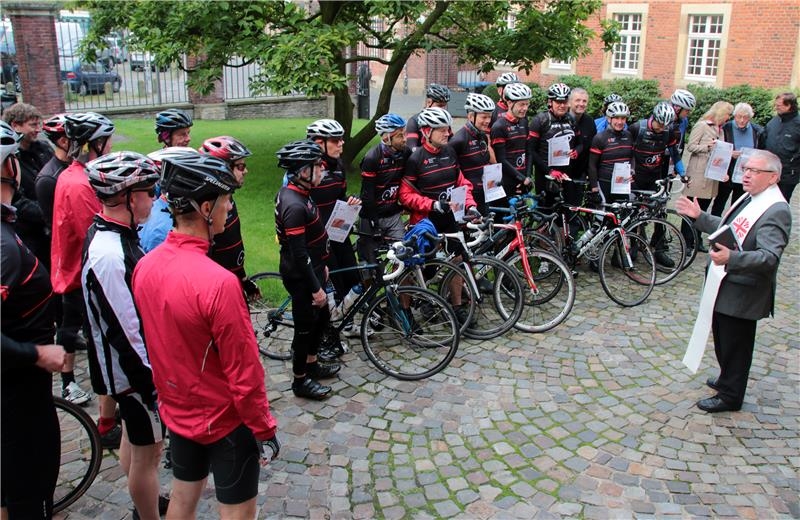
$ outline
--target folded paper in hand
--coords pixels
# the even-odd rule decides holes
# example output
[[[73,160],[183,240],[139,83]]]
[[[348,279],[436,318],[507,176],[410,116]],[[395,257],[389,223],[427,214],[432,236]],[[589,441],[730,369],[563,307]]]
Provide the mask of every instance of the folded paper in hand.
[[[738,240],[732,228],[728,224],[724,225],[708,236],[708,239],[711,245],[721,244],[731,250],[740,251],[741,247]]]

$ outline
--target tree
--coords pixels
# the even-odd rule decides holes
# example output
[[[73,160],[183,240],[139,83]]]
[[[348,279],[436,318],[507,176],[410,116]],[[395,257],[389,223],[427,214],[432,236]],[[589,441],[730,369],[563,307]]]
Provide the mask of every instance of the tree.
[[[142,48],[154,54],[159,63],[182,62],[181,55],[189,54],[200,58],[189,73],[189,86],[202,92],[210,90],[215,80],[221,77],[224,65],[258,63],[262,73],[251,79],[250,89],[257,92],[267,89],[283,94],[303,91],[312,96],[330,94],[334,95],[335,117],[346,129],[345,161],[349,162],[374,137],[374,120],[388,112],[393,89],[410,57],[416,53],[438,49],[453,49],[462,63],[473,63],[483,72],[491,71],[501,61],[528,72],[546,57],[567,60],[588,53],[588,42],[597,35],[583,24],[601,8],[601,0],[445,1],[366,0],[362,1],[218,1],[188,0],[184,1],[130,0],[123,2],[85,0],[78,3],[90,11],[94,24],[88,38],[89,48],[102,46],[102,36],[115,29],[128,28]],[[365,61],[381,62],[388,67],[372,120],[356,135],[351,136],[353,105],[348,90],[348,82],[356,71],[349,64]],[[601,37],[608,51],[617,38],[616,25],[603,20]],[[389,49],[389,59],[358,55],[355,51],[360,43],[369,49]],[[375,19],[381,19],[385,28],[381,33],[373,28]],[[513,28],[507,22],[509,12],[516,13]]]

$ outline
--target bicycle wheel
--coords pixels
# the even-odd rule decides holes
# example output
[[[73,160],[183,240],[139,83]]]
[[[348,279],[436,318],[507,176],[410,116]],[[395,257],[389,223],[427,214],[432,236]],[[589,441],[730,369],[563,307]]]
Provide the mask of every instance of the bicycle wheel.
[[[525,244],[528,249],[533,249],[542,250],[553,254],[560,255],[560,249],[556,242],[548,236],[537,231],[523,230],[523,237]]]
[[[491,287],[491,294],[485,294],[482,288],[476,302],[475,314],[471,324],[464,332],[465,337],[475,339],[491,339],[503,334],[512,328],[521,315],[523,308],[523,289],[516,271],[504,262],[492,257],[478,255],[469,260],[468,264],[479,287]]]
[[[385,374],[403,380],[419,380],[432,376],[445,368],[457,353],[460,336],[459,325],[452,308],[442,297],[427,289],[414,286],[389,286],[379,295],[370,301],[361,324],[361,337],[364,350],[371,362]],[[381,327],[368,336],[367,325],[370,319],[380,321]]]
[[[665,220],[651,218],[651,219],[633,221],[628,227],[628,232],[637,234],[644,239],[651,247],[656,265],[656,277],[655,284],[660,285],[673,280],[683,269],[686,252],[686,244],[683,236],[677,227]]]
[[[257,284],[261,293],[261,298],[249,304],[251,319],[261,354],[269,358],[279,360],[289,360],[292,354],[291,346],[294,333],[291,300],[283,284],[281,275],[276,272],[264,272],[251,276],[250,279]]]
[[[667,214],[665,219],[678,229],[679,231],[683,229],[687,226],[693,231],[694,240],[688,242],[684,236],[684,242],[686,246],[684,262],[682,269],[686,269],[693,262],[697,255],[699,247],[701,243],[701,239],[696,229],[694,229],[693,222],[689,217],[678,213],[672,209],[668,209]]]
[[[554,328],[565,320],[573,308],[576,292],[575,282],[570,269],[559,257],[548,252],[528,249],[527,253],[532,279],[528,281],[519,252],[512,256],[507,262],[517,273],[520,278],[524,296],[524,307],[521,315],[514,325],[516,329],[528,332],[543,332]],[[505,308],[500,308],[501,313],[505,312]]]
[[[655,282],[655,264],[652,252],[645,240],[635,233],[626,233],[622,235],[615,233],[611,239],[605,242],[600,254],[599,273],[602,287],[608,296],[615,302],[622,306],[635,306],[644,302],[651,293]]]
[[[463,270],[451,262],[439,259],[430,259],[421,266],[421,272],[424,279],[424,287],[441,296],[452,306],[454,290],[460,291],[460,306],[464,309],[460,323],[460,331],[462,335],[474,317],[476,301],[477,299],[472,293]],[[401,278],[398,285],[411,285],[420,286],[418,272],[414,269],[410,269]],[[491,291],[491,286],[486,290]]]
[[[101,467],[103,452],[99,433],[92,418],[81,408],[59,397],[53,397],[59,422],[61,443],[60,468],[53,499],[54,505],[54,512],[59,512],[79,499],[91,486]]]

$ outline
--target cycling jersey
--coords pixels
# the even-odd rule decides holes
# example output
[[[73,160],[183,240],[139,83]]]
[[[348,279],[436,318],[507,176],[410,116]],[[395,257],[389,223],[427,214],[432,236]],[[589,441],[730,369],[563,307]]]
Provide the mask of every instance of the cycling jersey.
[[[399,152],[384,143],[380,143],[365,154],[360,166],[362,182],[361,193],[362,207],[361,216],[372,221],[394,215],[401,212],[402,208],[399,203],[399,187],[410,152],[407,148]]]
[[[490,121],[490,127],[494,125],[494,124],[498,119],[502,118],[505,113],[508,112],[508,106],[505,100],[501,99],[495,104],[495,108],[492,113]]]
[[[310,195],[319,210],[320,215],[323,225],[327,224],[335,206],[337,200],[347,200],[346,190],[347,188],[344,166],[341,160],[332,158],[323,154],[322,163],[322,179],[319,185],[311,188]]]
[[[652,129],[652,116],[648,119],[643,119],[631,125],[629,129],[633,139],[633,160],[634,174],[638,181],[646,183],[662,178],[662,163],[665,159],[665,151],[675,144],[672,134],[667,130],[658,133]]]
[[[52,148],[46,143],[39,141],[33,141],[27,150],[20,148],[17,156],[20,164],[20,185],[13,198],[12,204],[17,208],[17,219],[14,225],[17,233],[20,238],[38,258],[50,254],[50,240],[47,234],[47,225],[40,205],[37,200],[35,182],[37,175],[53,155]]]
[[[551,168],[548,164],[548,157],[549,139],[562,136],[570,136],[570,148],[580,154],[582,150],[582,146],[577,138],[575,118],[568,112],[558,119],[550,110],[540,113],[533,117],[530,124],[531,141],[530,146],[530,161],[535,168],[535,181],[537,193],[544,193],[546,181],[545,176],[553,169],[569,174],[573,165],[574,161],[570,161],[570,165]]]
[[[507,195],[511,196],[519,185],[529,176],[530,171],[527,150],[531,134],[529,130],[527,116],[520,119],[515,118],[511,112],[506,112],[492,125],[490,133],[491,141],[497,161],[502,165],[503,177],[503,185]]]
[[[459,168],[455,151],[448,144],[438,149],[425,142],[412,153],[406,164],[405,175],[400,187],[400,202],[411,211],[409,224],[414,224],[427,216],[432,210],[432,205],[437,201],[450,201],[450,192],[454,187],[467,186],[465,209],[476,205],[472,195],[472,184],[464,178]]]
[[[280,189],[276,197],[275,214],[276,230],[281,248],[280,253],[280,272],[285,278],[304,279],[311,286],[312,292],[317,292],[326,280],[324,269],[329,253],[328,240],[325,223],[321,220],[319,210],[309,195],[309,191],[292,183]]]
[[[406,146],[412,151],[419,147],[423,140],[423,136],[419,128],[418,120],[419,112],[408,119],[405,130]]]
[[[201,444],[212,443],[224,437],[244,422],[258,440],[265,440],[275,436],[276,422],[271,414],[264,385],[265,375],[259,357],[258,347],[239,280],[235,276],[208,257],[209,240],[173,231],[162,244],[140,260],[134,270],[132,282],[134,300],[140,314],[158,396],[159,412],[170,431]]]
[[[479,131],[469,120],[450,140],[448,144],[456,153],[458,163],[463,175],[473,185],[473,196],[482,203],[484,199],[484,190],[482,181],[483,167],[490,163],[489,144],[489,136],[484,132]]]
[[[590,150],[588,174],[591,187],[598,187],[598,180],[610,184],[614,167],[618,163],[632,163],[633,155],[633,140],[629,131],[623,130],[618,132],[609,127],[594,137]]]
[[[127,224],[115,221],[103,215],[96,215],[87,235],[83,258],[82,278],[83,298],[86,307],[90,333],[87,338],[89,343],[88,354],[90,372],[93,390],[100,395],[122,396],[132,391],[139,393],[146,404],[154,401],[155,393],[150,364],[142,332],[142,327],[133,299],[131,284],[134,267],[145,254],[139,246],[137,233]]]
[[[232,209],[228,212],[224,229],[221,233],[214,235],[213,240],[214,243],[210,253],[210,257],[219,264],[233,273],[241,280],[246,278],[244,266],[245,252],[241,232],[241,224],[235,202],[231,197]]]
[[[55,155],[44,166],[36,177],[35,184],[35,189],[37,201],[42,211],[43,217],[48,229],[52,228],[53,216],[53,208],[56,184],[58,178],[64,169],[71,163],[59,160]]]
[[[87,231],[95,215],[101,211],[101,205],[90,184],[83,164],[76,159],[59,176],[56,186],[53,208],[53,220],[51,258],[51,279],[54,292],[61,294],[80,288],[82,250]]]

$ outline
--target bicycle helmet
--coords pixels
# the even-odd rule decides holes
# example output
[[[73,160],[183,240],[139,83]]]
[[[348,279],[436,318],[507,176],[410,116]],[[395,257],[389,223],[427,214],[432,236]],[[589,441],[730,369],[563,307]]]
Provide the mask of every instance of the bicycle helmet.
[[[42,131],[49,140],[55,143],[61,137],[66,135],[65,125],[66,121],[66,114],[57,114],[44,121],[42,127]]]
[[[214,156],[201,154],[195,150],[174,153],[164,157],[161,166],[162,172],[161,189],[166,195],[167,200],[174,210],[184,213],[193,208],[193,204],[214,199],[219,196],[232,193],[239,185],[227,162]]]
[[[603,102],[606,106],[614,102],[622,102],[623,100],[622,96],[619,95],[614,93],[611,93],[604,98]]]
[[[250,151],[245,145],[235,138],[228,136],[221,136],[206,139],[198,150],[201,153],[211,155],[232,163],[240,159],[248,157],[252,155]]]
[[[15,131],[13,129],[7,122],[0,120],[0,149],[2,160],[0,164],[4,164],[8,157],[17,153],[19,147],[19,143],[23,136]]]
[[[278,166],[286,170],[290,175],[298,172],[302,169],[315,163],[322,158],[323,153],[321,147],[312,140],[307,139],[292,142],[285,145],[276,152],[278,159]]]
[[[549,87],[547,93],[548,100],[567,101],[571,91],[570,87],[563,83],[555,83]]]
[[[86,164],[86,170],[90,184],[100,198],[107,198],[128,191],[155,185],[160,179],[159,167],[153,160],[139,153],[130,151],[121,151],[107,154],[93,160]]]
[[[106,117],[100,114],[93,112],[87,112],[83,113],[71,114],[65,116],[65,122],[64,127],[67,138],[77,144],[81,145],[105,137],[110,137],[114,132],[115,128],[113,123]]]
[[[183,154],[187,152],[196,152],[196,149],[189,147],[175,146],[173,147],[165,147],[147,154],[147,157],[154,161],[159,167],[165,158]]]
[[[171,132],[178,129],[187,128],[193,126],[193,119],[185,111],[173,108],[157,113],[155,121],[155,133],[160,135],[163,132]]]
[[[448,87],[433,83],[427,87],[426,92],[426,98],[430,99],[435,102],[446,103],[450,101],[450,91]]]
[[[628,106],[624,103],[620,101],[616,101],[610,103],[607,108],[605,115],[612,118],[617,117],[630,117],[630,112]]]
[[[530,88],[526,85],[522,83],[513,83],[506,86],[504,90],[504,96],[507,100],[511,101],[530,100],[532,97],[532,93]]]
[[[452,118],[448,111],[438,107],[431,107],[422,110],[418,115],[418,123],[420,128],[426,127],[435,128],[443,128],[452,126]]]
[[[332,119],[320,119],[310,124],[307,128],[307,138],[335,138],[344,136],[345,131],[340,123]]]
[[[653,110],[652,116],[655,121],[660,123],[664,125],[669,125],[674,122],[676,116],[673,108],[668,102],[662,101],[655,106]]]
[[[495,103],[490,97],[483,94],[475,93],[468,93],[464,107],[467,112],[486,113],[492,113],[495,107]]]
[[[379,118],[375,123],[375,128],[378,135],[389,133],[401,128],[405,128],[407,122],[400,116],[393,113],[387,113]]]
[[[518,75],[512,72],[507,72],[499,75],[496,81],[496,86],[498,87],[505,86],[512,83],[517,83],[520,81]]]
[[[671,103],[683,109],[692,110],[696,105],[696,99],[694,95],[687,90],[683,89],[677,89],[672,95],[670,99]]]

